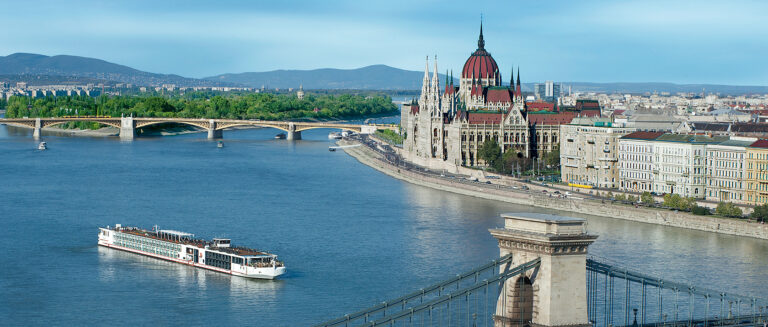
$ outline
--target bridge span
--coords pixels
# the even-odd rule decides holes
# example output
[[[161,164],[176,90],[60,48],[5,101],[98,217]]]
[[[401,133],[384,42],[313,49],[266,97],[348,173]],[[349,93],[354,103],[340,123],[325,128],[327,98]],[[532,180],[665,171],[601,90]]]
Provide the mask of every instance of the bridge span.
[[[120,139],[130,140],[136,137],[136,130],[141,128],[159,124],[172,123],[193,126],[207,130],[209,139],[223,138],[223,129],[241,126],[249,126],[268,127],[285,131],[288,140],[301,140],[301,131],[320,128],[341,129],[366,134],[374,133],[377,129],[385,129],[396,130],[397,126],[389,124],[352,124],[325,122],[303,122],[281,121],[222,119],[189,118],[115,117],[50,117],[46,118],[0,118],[0,124],[30,128],[34,129],[33,136],[39,139],[41,129],[75,121],[93,122],[118,128]]]
[[[691,285],[679,280],[667,280],[625,268],[587,255],[588,248],[598,237],[587,232],[585,219],[534,213],[504,213],[504,227],[489,230],[500,248],[500,258],[484,265],[404,295],[316,325],[320,327],[363,326],[458,326],[531,327],[686,327],[745,326],[764,327],[768,322],[768,300]]]

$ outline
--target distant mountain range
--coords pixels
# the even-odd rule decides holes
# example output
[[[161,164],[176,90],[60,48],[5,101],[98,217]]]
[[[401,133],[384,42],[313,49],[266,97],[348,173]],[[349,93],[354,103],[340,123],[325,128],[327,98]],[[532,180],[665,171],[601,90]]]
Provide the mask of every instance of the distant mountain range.
[[[424,72],[403,70],[384,65],[372,65],[355,69],[335,69],[329,68],[310,70],[278,70],[266,72],[251,72],[232,74],[224,74],[205,78],[206,80],[235,83],[257,88],[287,88],[291,87],[295,88],[302,84],[305,89],[352,89],[405,90],[421,90]],[[439,74],[442,85],[445,81],[445,75]]]
[[[158,74],[138,70],[125,66],[98,59],[65,55],[50,56],[24,53],[16,53],[4,57],[0,55],[0,81],[25,81],[32,85],[107,82],[131,83],[135,85],[148,86],[167,84],[175,84],[179,86],[246,86],[256,88],[297,88],[300,84],[306,89],[351,89],[374,90],[420,90],[424,72],[404,70],[384,65],[375,65],[354,69],[277,70],[266,72],[254,72],[223,74],[200,79],[183,77],[178,75]],[[619,83],[562,82],[563,92],[567,92],[569,86],[576,92],[625,93],[664,92],[676,93],[681,92],[692,93],[711,92],[725,94],[768,93],[768,86],[746,86],[695,84],[651,83]],[[523,91],[533,91],[533,83],[523,84]],[[445,75],[439,74],[441,85],[445,83]]]
[[[22,53],[16,53],[4,57],[0,55],[0,73],[0,77],[9,80],[14,80],[26,81],[40,85],[39,76],[46,76],[42,80],[46,83],[54,83],[58,81],[71,82],[73,77],[78,77],[89,82],[98,81],[129,83],[136,85],[146,86],[166,84],[175,84],[181,86],[194,86],[221,85],[221,83],[173,75],[151,73],[138,70],[125,66],[98,59],[66,55],[48,56],[36,54]]]
[[[705,84],[693,84],[655,83],[651,82],[639,83],[624,83],[620,82],[612,83],[569,82],[563,82],[563,91],[567,92],[570,85],[574,92],[622,93],[668,92],[674,94],[679,92],[686,93],[716,93],[736,95],[747,94],[768,94],[768,86],[749,86],[727,85]]]

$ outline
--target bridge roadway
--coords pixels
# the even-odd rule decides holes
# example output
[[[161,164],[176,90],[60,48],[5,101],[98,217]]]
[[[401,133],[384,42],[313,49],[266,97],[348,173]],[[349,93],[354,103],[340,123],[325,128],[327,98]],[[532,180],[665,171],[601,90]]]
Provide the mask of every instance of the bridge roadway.
[[[39,139],[41,129],[73,121],[93,122],[118,128],[121,139],[129,140],[135,138],[137,129],[159,124],[172,123],[194,126],[208,131],[208,139],[223,138],[223,129],[240,126],[254,126],[275,128],[286,132],[286,138],[290,140],[301,140],[301,131],[322,128],[341,129],[366,134],[374,133],[378,129],[384,129],[397,130],[396,125],[358,124],[352,124],[321,122],[301,122],[279,121],[251,120],[222,119],[184,118],[149,118],[127,117],[50,117],[46,118],[0,118],[0,124],[30,128],[34,129],[33,136]]]

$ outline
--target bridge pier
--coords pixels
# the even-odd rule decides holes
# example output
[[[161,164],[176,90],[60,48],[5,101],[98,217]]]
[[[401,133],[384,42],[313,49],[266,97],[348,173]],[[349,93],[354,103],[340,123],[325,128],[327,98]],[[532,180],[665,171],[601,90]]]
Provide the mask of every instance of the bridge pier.
[[[121,117],[121,121],[119,135],[120,139],[128,141],[134,139],[136,135],[135,123],[133,117]]]
[[[490,229],[491,234],[498,240],[501,256],[512,254],[513,259],[507,268],[517,266],[540,257],[542,262],[538,268],[506,281],[502,293],[499,297],[494,317],[494,325],[501,327],[530,325],[535,326],[590,326],[587,309],[586,260],[587,248],[598,236],[587,234],[585,219],[533,213],[510,213],[501,215],[505,218],[505,226],[501,229]],[[502,272],[506,267],[501,267]]]
[[[35,139],[39,139],[41,136],[41,131],[42,125],[41,120],[40,118],[36,118],[35,121],[35,126],[33,132],[33,138]]]
[[[301,135],[301,131],[296,131],[296,127],[294,123],[289,123],[289,129],[286,134],[286,139],[289,140],[300,140],[302,139]]]
[[[209,121],[208,134],[207,138],[210,139],[219,139],[223,138],[223,130],[221,129],[216,129],[217,125],[216,126],[216,122],[214,119],[210,119]]]

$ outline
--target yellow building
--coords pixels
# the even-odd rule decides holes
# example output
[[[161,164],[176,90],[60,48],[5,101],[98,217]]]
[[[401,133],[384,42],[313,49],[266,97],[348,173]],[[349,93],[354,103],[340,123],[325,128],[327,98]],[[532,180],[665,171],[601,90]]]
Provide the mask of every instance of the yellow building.
[[[768,203],[768,140],[758,140],[746,148],[746,183],[747,181],[746,196],[747,202],[752,205],[760,205]]]

